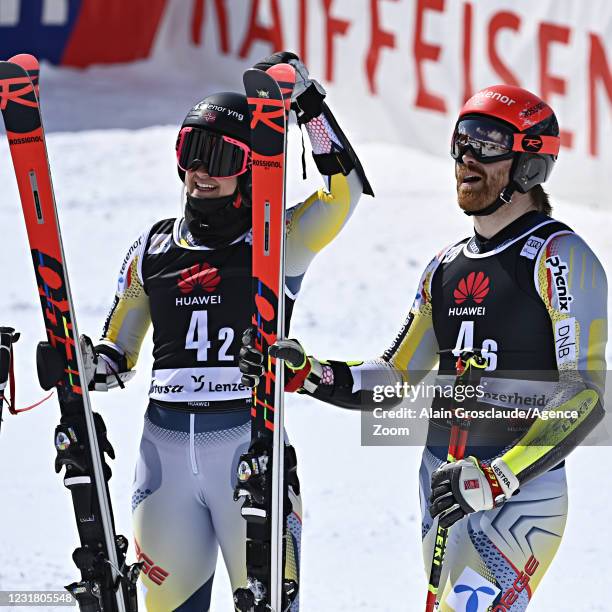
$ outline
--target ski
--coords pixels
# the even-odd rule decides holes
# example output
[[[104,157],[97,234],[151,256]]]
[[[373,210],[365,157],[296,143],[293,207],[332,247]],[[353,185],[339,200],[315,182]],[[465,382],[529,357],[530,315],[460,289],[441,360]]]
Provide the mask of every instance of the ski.
[[[141,564],[128,566],[125,559],[128,543],[124,536],[116,535],[108,488],[111,471],[105,459],[104,452],[114,459],[114,452],[106,437],[106,431],[102,418],[92,411],[86,383],[82,383],[84,368],[53,191],[38,98],[39,64],[34,56],[22,54],[0,63],[0,104],[19,191],[48,340],[37,355],[40,380],[44,379],[40,372],[52,373],[50,387],[55,385],[60,406],[61,420],[55,431],[56,460],[55,469],[58,473],[64,468],[64,484],[71,492],[80,545],[73,553],[73,559],[81,574],[81,579],[65,587],[77,601],[82,612],[133,612],[137,609],[136,584]]]
[[[286,478],[294,459],[293,449],[284,443],[283,380],[283,362],[268,357],[268,347],[285,334],[284,300],[285,194],[286,133],[291,94],[295,81],[295,70],[287,64],[278,64],[267,72],[251,69],[244,72],[243,81],[251,113],[253,252],[252,274],[253,279],[254,312],[253,323],[257,330],[256,345],[267,358],[266,373],[253,393],[254,404],[251,410],[251,442],[248,452],[240,457],[235,498],[243,498],[242,515],[247,521],[247,588],[238,589],[233,596],[237,609],[246,612],[287,611],[297,595],[297,581],[285,579],[286,520],[290,510]]]

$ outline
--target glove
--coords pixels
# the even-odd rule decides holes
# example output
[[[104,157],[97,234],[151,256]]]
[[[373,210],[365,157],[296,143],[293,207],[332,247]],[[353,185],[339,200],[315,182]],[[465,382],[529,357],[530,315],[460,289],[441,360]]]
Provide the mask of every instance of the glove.
[[[298,59],[294,59],[289,62],[294,68],[296,73],[296,80],[291,98],[291,107],[296,114],[298,125],[306,124],[314,118],[319,116],[323,111],[323,104],[326,96],[326,92],[322,85],[316,80],[309,78],[309,72],[305,65]]]
[[[296,74],[296,81],[291,98],[291,108],[295,112],[299,124],[303,124],[307,123],[312,119],[319,116],[323,111],[323,102],[326,96],[326,91],[316,80],[310,79],[308,70],[295,53],[288,51],[282,51],[270,55],[254,65],[254,68],[266,71],[271,67],[280,63],[287,63],[294,67]]]
[[[125,371],[108,355],[100,351],[100,346],[95,347],[89,337],[85,335],[80,335],[80,342],[84,365],[84,371],[85,379],[88,384],[88,389],[92,391],[101,391],[105,392],[116,387],[124,388],[126,382],[132,378],[135,374],[135,370],[127,371],[127,363],[124,363]],[[125,357],[121,360],[125,362]]]
[[[465,516],[470,513],[488,510],[501,505],[518,489],[518,480],[501,458],[494,460],[490,466],[483,465],[475,457],[471,456],[456,462],[445,464],[433,472],[431,479],[431,491],[429,511],[433,519],[439,515],[439,525],[444,528],[448,528]]]
[[[109,348],[107,349],[117,355],[120,365],[110,356],[102,353],[106,349],[105,345],[94,346],[90,338],[82,334],[79,339],[84,363],[83,377],[87,384],[89,390],[105,391],[118,386],[123,388],[125,383],[135,375],[135,370],[128,371],[126,358],[118,352]],[[46,391],[57,385],[63,376],[66,365],[63,355],[53,346],[48,341],[38,342],[36,355],[37,371],[40,386]]]
[[[266,71],[273,66],[282,63],[291,63],[291,60],[299,60],[298,55],[290,51],[281,51],[273,54],[261,60],[254,65],[253,68],[261,70]]]
[[[285,392],[295,392],[303,389],[314,390],[321,379],[322,366],[316,359],[307,356],[299,341],[292,339],[281,339],[268,348],[270,357],[284,360],[285,368]],[[256,329],[251,327],[245,330],[242,337],[242,347],[239,354],[239,368],[242,373],[242,383],[246,386],[253,388],[259,384],[260,379],[266,371],[263,354],[255,345]]]

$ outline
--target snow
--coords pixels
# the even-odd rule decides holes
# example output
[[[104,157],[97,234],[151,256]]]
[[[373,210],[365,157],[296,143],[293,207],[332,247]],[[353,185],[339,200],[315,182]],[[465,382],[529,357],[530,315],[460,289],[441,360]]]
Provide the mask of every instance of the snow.
[[[182,192],[174,164],[174,143],[178,125],[192,102],[214,86],[184,82],[174,96],[147,82],[131,83],[131,69],[64,71],[42,67],[43,101],[51,163],[80,330],[97,338],[113,295],[117,273],[127,249],[140,232],[157,219],[178,214]],[[361,447],[359,415],[300,397],[287,397],[287,429],[298,454],[304,509],[301,609],[331,611],[352,610],[389,611],[421,609],[427,585],[421,561],[417,477],[421,449],[412,447]],[[292,335],[301,339],[308,351],[326,358],[360,359],[379,355],[395,336],[413,299],[419,275],[431,256],[446,244],[470,232],[470,221],[456,209],[450,158],[436,158],[403,146],[357,141],[357,148],[378,197],[364,198],[346,229],[311,266],[295,311]],[[59,589],[78,576],[70,557],[77,540],[69,494],[53,471],[53,431],[59,414],[54,398],[35,411],[14,417],[6,415],[0,440],[0,589]],[[566,533],[555,561],[534,598],[530,611],[606,610],[603,597],[612,566],[608,545],[612,538],[608,511],[612,498],[607,482],[608,448],[581,448],[569,459],[570,509]],[[43,396],[36,382],[34,348],[44,333],[7,144],[0,139],[0,181],[4,188],[0,207],[2,287],[0,294],[0,324],[16,327],[23,335],[15,348],[19,405],[30,403]],[[130,512],[131,482],[137,453],[151,365],[151,338],[144,344],[136,376],[125,391],[94,395],[94,405],[104,416],[117,456],[110,485],[118,532],[131,536]],[[587,238],[608,271],[612,262],[612,213],[565,201],[554,192],[555,214]],[[288,188],[289,202],[297,202],[321,184],[311,163],[306,184],[301,180],[299,136],[294,129]],[[213,610],[231,610],[231,594],[225,571],[220,561],[214,587]],[[121,90],[121,104],[112,96]]]

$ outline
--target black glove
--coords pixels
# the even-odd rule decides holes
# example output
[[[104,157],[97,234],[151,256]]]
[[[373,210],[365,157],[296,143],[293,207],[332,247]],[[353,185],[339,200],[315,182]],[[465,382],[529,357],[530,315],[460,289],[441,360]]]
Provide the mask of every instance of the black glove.
[[[314,118],[319,116],[323,111],[323,104],[326,94],[325,90],[315,79],[310,79],[308,70],[295,53],[288,51],[280,51],[269,56],[254,65],[254,68],[266,71],[271,67],[280,63],[284,63],[292,65],[296,72],[296,81],[293,93],[291,97],[292,102],[291,107],[295,112],[299,124],[304,124]]]
[[[269,347],[269,355],[274,358],[284,359],[285,368],[285,391],[294,392],[302,389],[306,378],[313,369],[318,373],[321,369],[319,362],[307,356],[301,344],[296,339],[282,339]],[[255,345],[256,329],[252,327],[245,329],[242,338],[242,347],[239,354],[239,368],[242,373],[242,383],[246,386],[253,388],[257,386],[266,369],[264,365],[264,357],[262,353]],[[320,375],[317,375],[317,380],[320,380]]]
[[[264,375],[265,369],[263,363],[263,355],[261,351],[255,347],[255,342],[256,330],[252,326],[243,331],[242,340],[242,346],[239,352],[239,368],[242,374],[241,380],[244,385],[251,388],[255,388],[259,383],[260,378]]]
[[[263,71],[267,71],[271,67],[278,64],[283,63],[289,64],[293,60],[299,60],[298,55],[290,51],[279,51],[261,60],[252,67]]]

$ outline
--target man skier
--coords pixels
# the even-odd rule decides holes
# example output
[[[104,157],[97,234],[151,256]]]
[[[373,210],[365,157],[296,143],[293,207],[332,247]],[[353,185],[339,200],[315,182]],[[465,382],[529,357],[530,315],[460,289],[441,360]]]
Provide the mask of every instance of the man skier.
[[[521,88],[501,85],[480,90],[462,108],[452,136],[451,154],[454,158],[458,205],[474,222],[474,235],[441,250],[425,268],[408,317],[390,348],[378,359],[365,362],[324,361],[307,356],[297,340],[282,340],[270,349],[271,355],[285,359],[292,388],[339,407],[371,410],[375,405],[373,390],[376,385],[416,384],[438,363],[438,375],[455,375],[455,361],[467,351],[478,351],[486,360],[487,395],[476,406],[497,408],[497,419],[472,422],[464,459],[447,463],[450,419],[431,418],[420,470],[420,490],[424,559],[427,572],[431,566],[437,526],[452,527],[443,564],[439,593],[440,611],[523,612],[551,562],[563,536],[567,511],[567,491],[564,458],[591,432],[603,416],[602,398],[607,334],[607,284],[605,272],[586,242],[564,224],[551,218],[549,198],[541,186],[550,175],[560,147],[559,130],[553,110],[538,97]],[[244,333],[240,364],[245,384],[255,384],[261,374],[261,355],[252,347],[252,330]],[[545,391],[545,408],[558,417],[546,419],[531,412],[519,420],[504,418],[504,410],[528,406],[534,393]],[[434,407],[450,407],[438,398]]]

